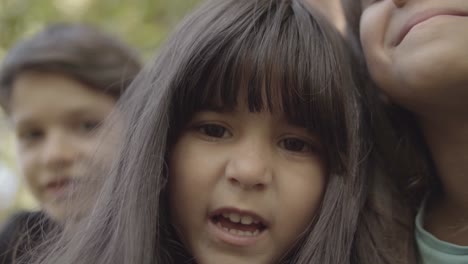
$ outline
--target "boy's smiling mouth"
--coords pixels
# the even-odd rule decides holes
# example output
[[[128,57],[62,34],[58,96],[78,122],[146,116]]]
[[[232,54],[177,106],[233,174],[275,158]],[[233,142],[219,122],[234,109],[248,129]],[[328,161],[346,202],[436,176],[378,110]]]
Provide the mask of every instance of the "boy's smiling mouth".
[[[231,208],[221,208],[209,214],[210,229],[212,230],[217,238],[226,243],[235,246],[250,246],[254,244],[265,234],[268,229],[269,223],[262,217],[252,212]]]
[[[50,180],[45,184],[43,185],[43,189],[46,194],[50,195],[55,198],[61,198],[63,199],[67,197],[72,188],[72,185],[75,184],[76,179],[75,181],[72,177],[66,176],[60,176]]]

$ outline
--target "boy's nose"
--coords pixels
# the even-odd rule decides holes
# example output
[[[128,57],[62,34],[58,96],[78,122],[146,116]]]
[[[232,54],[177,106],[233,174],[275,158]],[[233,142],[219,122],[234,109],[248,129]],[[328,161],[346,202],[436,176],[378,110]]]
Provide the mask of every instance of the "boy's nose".
[[[46,166],[51,169],[59,169],[67,166],[71,164],[74,160],[75,152],[72,146],[72,142],[63,133],[57,132],[49,134],[43,147],[42,156],[43,161]]]
[[[239,149],[234,156],[233,154],[227,164],[225,173],[226,177],[230,184],[246,189],[263,190],[272,182],[273,172],[271,161],[271,155],[268,154],[267,148],[261,146],[249,144],[243,144],[247,146]]]

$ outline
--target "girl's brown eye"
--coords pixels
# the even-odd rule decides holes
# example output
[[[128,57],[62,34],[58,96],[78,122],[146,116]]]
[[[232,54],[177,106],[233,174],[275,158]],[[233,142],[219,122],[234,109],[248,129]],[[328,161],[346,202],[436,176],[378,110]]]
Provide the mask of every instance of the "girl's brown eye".
[[[203,124],[205,125],[200,125],[197,130],[207,136],[217,138],[224,138],[229,136],[228,130],[222,126],[221,125],[213,124]]]
[[[313,151],[313,148],[311,144],[301,139],[297,138],[286,138],[279,142],[280,147],[281,147],[288,151],[294,152],[309,153]]]

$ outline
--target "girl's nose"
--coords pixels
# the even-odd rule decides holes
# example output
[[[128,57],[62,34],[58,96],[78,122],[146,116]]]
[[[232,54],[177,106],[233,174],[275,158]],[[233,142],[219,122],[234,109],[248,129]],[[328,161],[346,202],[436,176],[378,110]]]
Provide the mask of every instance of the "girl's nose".
[[[392,0],[395,5],[395,6],[399,7],[403,7],[408,1],[409,0]]]
[[[240,150],[233,154],[227,164],[225,174],[227,179],[231,185],[240,187],[244,189],[248,189],[263,190],[272,182],[273,172],[270,155],[268,155],[268,149],[264,147],[246,144],[246,148]]]

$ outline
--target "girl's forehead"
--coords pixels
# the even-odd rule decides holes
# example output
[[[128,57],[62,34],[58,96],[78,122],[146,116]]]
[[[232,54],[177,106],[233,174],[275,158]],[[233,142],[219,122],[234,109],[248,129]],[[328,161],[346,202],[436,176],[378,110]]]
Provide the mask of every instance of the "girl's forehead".
[[[288,105],[284,104],[281,96],[277,96],[269,99],[265,94],[261,98],[255,98],[249,97],[247,93],[238,91],[239,93],[236,100],[230,104],[224,104],[220,102],[203,107],[198,111],[211,111],[223,114],[233,115],[240,117],[250,114],[259,114],[266,115],[277,122],[287,123],[290,125],[301,127],[306,127],[306,121],[308,115],[304,116],[303,111],[300,111],[304,108],[300,104]],[[254,103],[255,99],[259,100]],[[290,108],[296,109],[294,111]]]
[[[268,87],[264,85],[261,88],[244,86],[238,88],[237,93],[232,94],[233,98],[227,100],[223,99],[219,95],[212,98],[204,108],[214,111],[221,112],[232,112],[239,111],[258,112],[267,111],[271,113],[284,113],[283,99],[281,90],[286,88],[278,87],[279,86],[271,87],[273,86]],[[223,89],[222,87],[217,89]]]

